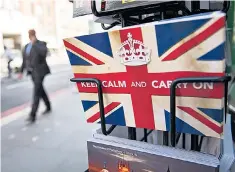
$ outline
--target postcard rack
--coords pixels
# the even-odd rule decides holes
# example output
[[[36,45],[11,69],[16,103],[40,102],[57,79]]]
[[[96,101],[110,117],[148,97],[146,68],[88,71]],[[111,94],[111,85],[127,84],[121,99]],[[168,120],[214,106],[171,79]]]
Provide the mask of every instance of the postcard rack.
[[[148,5],[139,7],[135,7],[126,9],[119,9],[112,11],[106,11],[102,8],[100,12],[97,11],[96,6],[96,0],[91,0],[91,6],[92,12],[96,17],[109,16],[114,16],[117,20],[109,26],[101,25],[104,30],[110,29],[117,25],[121,25],[123,27],[141,24],[164,19],[169,18],[165,11],[170,10],[181,10],[183,16],[207,12],[212,10],[200,10],[200,6],[198,1],[192,1],[192,12],[189,11],[183,2],[172,1],[168,2]],[[227,107],[228,91],[228,83],[231,79],[231,76],[226,75],[222,77],[205,77],[201,78],[197,77],[185,78],[179,78],[173,81],[170,87],[170,105],[171,123],[170,132],[166,131],[163,134],[163,145],[175,147],[182,137],[183,149],[185,146],[185,134],[177,133],[176,128],[176,88],[177,84],[182,83],[196,83],[198,82],[203,83],[207,82],[214,83],[224,83],[224,117],[226,122]],[[103,96],[103,92],[102,85],[101,81],[95,78],[72,78],[71,82],[79,83],[84,82],[95,83],[97,86],[98,99],[100,115],[101,123],[101,130],[103,135],[109,135],[116,127],[116,125],[112,125],[111,127],[107,129],[106,124],[104,107]],[[200,151],[203,135],[199,140],[199,136],[195,135],[191,135],[191,150]],[[136,140],[136,129],[128,126],[128,139],[132,140]],[[153,130],[142,129],[144,130],[144,137],[139,140],[147,142],[148,136]],[[224,1],[223,7],[222,11],[227,13],[230,5],[230,1]],[[155,13],[159,12],[159,14],[143,18],[142,15]],[[139,16],[137,17],[129,17],[132,16]],[[168,140],[170,135],[170,141]],[[105,4],[102,5],[105,6]]]
[[[180,136],[180,134],[176,134],[176,88],[177,84],[182,83],[196,83],[200,82],[223,83],[224,85],[224,108],[225,106],[224,115],[226,121],[227,105],[228,82],[232,79],[231,78],[230,76],[224,76],[222,77],[205,77],[201,78],[197,77],[193,78],[180,78],[173,81],[171,86],[170,89],[170,102],[171,124],[170,133],[171,141],[171,146],[175,147],[179,140]],[[70,80],[73,82],[79,83],[83,82],[87,82],[94,83],[97,85],[98,92],[99,112],[100,110],[101,128],[102,132],[104,135],[108,135],[115,129],[116,125],[113,125],[107,130],[106,126],[104,109],[103,94],[101,81],[95,78],[84,78],[82,79],[78,78],[74,78]],[[192,135],[191,138],[192,142],[191,145],[191,149],[197,151],[201,150],[199,145],[198,147],[198,136],[196,135]],[[129,131],[131,130],[135,130],[135,128],[129,128],[128,137],[129,139],[136,140],[136,131]],[[143,141],[147,142],[147,138],[148,136],[152,131],[151,129],[148,133],[147,129],[144,129],[144,137],[139,141]],[[168,146],[169,144],[168,137],[169,139],[168,132],[165,132],[163,137],[164,145]],[[183,145],[185,145],[185,137],[182,133]]]

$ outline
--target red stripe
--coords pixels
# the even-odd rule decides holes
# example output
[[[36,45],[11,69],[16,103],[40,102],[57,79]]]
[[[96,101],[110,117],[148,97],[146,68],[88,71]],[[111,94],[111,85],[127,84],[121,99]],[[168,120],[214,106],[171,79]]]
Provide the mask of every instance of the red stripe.
[[[6,117],[22,110],[30,106],[30,102],[27,102],[27,103],[14,107],[1,113],[1,115],[0,119],[2,119]],[[58,90],[50,94],[49,93],[50,98],[53,98],[61,93],[65,92],[66,91],[70,90],[70,88],[66,88],[64,89]]]
[[[20,111],[24,109],[30,105],[30,103],[26,103],[24,104],[23,104],[19,106],[12,108],[1,113],[1,118],[0,116],[1,119],[16,112]]]
[[[125,74],[129,81],[127,84],[128,84],[130,89],[129,90],[131,94],[133,110],[135,118],[135,121],[136,127],[143,128],[155,129],[154,116],[152,105],[152,103],[151,94],[147,88],[144,88],[140,89],[137,87],[131,87],[131,80],[134,81],[145,81],[147,78],[148,72],[147,65],[137,66],[126,66],[127,71],[126,74]],[[140,27],[139,28],[135,28],[123,30],[120,30],[120,34],[121,42],[124,42],[128,37],[127,38],[128,33],[131,33],[133,39],[143,42],[142,33],[142,31]],[[134,48],[139,48],[138,46]],[[125,48],[129,48],[131,47],[127,47]]]
[[[221,18],[214,23],[205,30],[196,36],[184,43],[179,47],[173,51],[161,61],[167,61],[174,60],[181,56],[181,55],[185,53],[194,47],[198,45],[202,42],[204,41],[219,30],[220,29],[225,26],[225,17]]]
[[[205,125],[210,128],[214,131],[218,133],[219,134],[221,134],[223,130],[222,126],[219,126],[212,122],[208,119],[204,117],[200,114],[191,108],[190,107],[186,107],[178,106],[178,108],[184,111],[193,117],[198,120]]]
[[[64,45],[68,48],[72,50],[85,58],[94,63],[98,65],[100,65],[104,64],[103,62],[92,56],[79,48],[73,45],[66,41],[64,41]]]
[[[117,102],[114,102],[110,104],[104,108],[105,115],[107,115],[107,113],[108,113],[122,103]],[[87,118],[87,122],[92,123],[93,123],[100,118],[100,112],[97,112],[97,113],[88,119]]]
[[[197,77],[224,76],[224,73],[214,73],[192,72],[178,72],[156,73],[151,73],[145,74],[140,78],[136,78],[141,76],[137,70],[139,67],[135,69],[137,74],[132,76],[125,72],[121,73],[97,74],[75,74],[75,78],[96,78],[102,81],[105,81],[105,85],[103,85],[103,93],[112,94],[133,94],[131,90],[135,89],[137,95],[140,93],[144,93],[159,96],[170,96],[170,87],[154,88],[152,85],[154,80],[159,82],[155,84],[160,86],[160,80],[167,84],[168,81],[172,81],[178,78]],[[192,87],[192,84],[188,84],[186,89],[182,83],[177,86],[181,87],[177,89],[177,96],[195,97],[208,98],[217,98],[221,99],[224,95],[223,84],[219,83],[213,84],[213,89],[196,89]],[[85,87],[79,83],[77,85],[80,92],[97,93],[97,87],[93,84],[87,83]],[[118,83],[118,81],[126,81],[126,87],[121,87],[113,84],[113,87],[107,87],[109,81],[112,83]],[[142,82],[140,81],[146,82],[146,87],[131,87],[131,82],[137,82]],[[140,100],[140,94],[139,97]]]

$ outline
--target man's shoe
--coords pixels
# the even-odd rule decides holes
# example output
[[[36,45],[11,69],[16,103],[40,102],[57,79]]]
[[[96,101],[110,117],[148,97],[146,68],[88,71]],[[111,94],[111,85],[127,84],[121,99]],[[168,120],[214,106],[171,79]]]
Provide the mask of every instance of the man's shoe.
[[[30,116],[25,120],[28,121],[30,123],[34,123],[36,121],[36,117]]]
[[[47,108],[42,114],[45,115],[51,112],[51,108]]]

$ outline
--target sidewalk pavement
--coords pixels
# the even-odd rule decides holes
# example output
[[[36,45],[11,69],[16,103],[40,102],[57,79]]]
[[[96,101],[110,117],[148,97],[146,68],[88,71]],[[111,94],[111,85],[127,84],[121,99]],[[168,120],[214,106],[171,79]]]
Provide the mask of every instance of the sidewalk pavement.
[[[98,125],[91,124],[87,124],[85,120],[85,116],[81,109],[79,95],[74,87],[62,91],[52,97],[52,106],[53,110],[51,114],[46,116],[39,115],[36,124],[32,125],[26,125],[25,119],[29,111],[29,107],[26,107],[1,119],[1,128],[2,132],[1,141],[1,148],[2,171],[7,172],[17,172],[21,171],[28,172],[63,172],[67,171],[72,172],[83,172],[88,168],[87,155],[86,140],[91,137],[92,129],[96,128]],[[40,112],[45,109],[42,102],[40,105]]]

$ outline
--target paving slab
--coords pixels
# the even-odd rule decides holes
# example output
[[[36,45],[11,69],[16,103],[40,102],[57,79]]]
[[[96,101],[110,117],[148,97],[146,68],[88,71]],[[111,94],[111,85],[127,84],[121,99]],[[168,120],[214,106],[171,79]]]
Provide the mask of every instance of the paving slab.
[[[20,171],[29,172],[37,172],[41,171],[46,172],[55,172],[74,171],[81,172],[86,170],[88,165],[87,158],[86,140],[91,136],[92,130],[99,126],[92,124],[87,124],[85,120],[85,116],[81,108],[79,95],[74,88],[68,88],[68,90],[63,92],[58,95],[54,96],[52,100],[53,110],[51,114],[44,116],[39,114],[38,117],[37,123],[29,126],[25,121],[27,114],[21,116],[1,127],[1,144],[2,172],[16,172]],[[44,105],[41,102],[41,108],[42,110]]]

